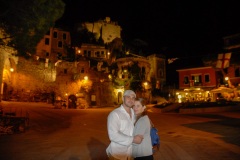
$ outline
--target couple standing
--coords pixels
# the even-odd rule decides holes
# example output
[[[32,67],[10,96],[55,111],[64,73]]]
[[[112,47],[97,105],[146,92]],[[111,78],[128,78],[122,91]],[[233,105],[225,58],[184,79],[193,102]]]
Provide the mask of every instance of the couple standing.
[[[135,92],[131,90],[126,90],[123,95],[123,102],[121,106],[115,109],[108,115],[107,124],[108,135],[111,142],[106,150],[109,160],[133,160],[131,159],[138,160],[153,160],[153,154],[151,141],[150,132],[151,126],[149,118],[146,114],[146,107],[144,101],[144,99],[140,98],[136,98]]]

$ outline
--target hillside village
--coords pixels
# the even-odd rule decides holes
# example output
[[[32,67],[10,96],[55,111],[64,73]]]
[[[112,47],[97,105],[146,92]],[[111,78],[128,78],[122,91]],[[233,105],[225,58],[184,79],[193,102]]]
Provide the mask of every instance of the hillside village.
[[[165,55],[154,53],[144,56],[132,52],[128,50],[123,50],[121,35],[122,28],[116,22],[112,22],[109,16],[104,19],[93,23],[87,22],[78,25],[77,30],[87,29],[90,32],[94,33],[96,43],[76,43],[72,44],[72,36],[69,31],[58,28],[51,28],[41,40],[36,47],[36,54],[28,59],[15,56],[16,51],[9,48],[1,48],[1,52],[5,55],[2,60],[4,60],[4,66],[2,92],[2,99],[16,101],[45,101],[49,103],[58,102],[62,105],[71,108],[81,108],[109,106],[120,104],[123,91],[130,88],[135,90],[138,95],[147,99],[148,103],[156,103],[156,97],[160,93],[165,93],[165,99],[173,99],[173,102],[200,101],[217,101],[220,94],[225,95],[226,99],[230,100],[239,98],[238,85],[240,81],[239,75],[239,65],[236,63],[229,65],[230,57],[229,57],[227,66],[222,68],[216,68],[216,63],[225,63],[223,59],[213,60],[209,63],[195,68],[178,69],[179,77],[179,88],[173,88],[170,86],[166,86],[166,69],[167,61]],[[239,48],[239,43],[233,45],[231,39],[236,39],[239,35],[229,36],[224,38],[226,52],[237,53]],[[230,79],[227,81],[223,80],[226,76]],[[219,87],[225,88],[222,90],[215,90]],[[232,89],[225,89],[226,86]],[[232,57],[237,55],[232,53]]]
[[[166,79],[165,57],[156,53],[146,57],[128,53],[117,57],[116,44],[121,43],[121,27],[115,22],[111,22],[109,16],[105,19],[92,23],[85,22],[83,27],[94,32],[97,39],[102,38],[103,45],[95,44],[83,43],[76,46],[71,46],[71,37],[70,32],[57,28],[51,28],[37,45],[35,55],[28,59],[21,57],[16,57],[13,50],[2,49],[6,53],[3,78],[2,100],[25,101],[47,101],[51,103],[53,101],[61,101],[70,108],[75,108],[77,107],[84,108],[92,106],[110,106],[121,103],[121,97],[124,90],[135,87],[138,88],[137,93],[144,97],[150,102],[152,97],[151,91],[153,83],[159,89],[165,83]]]

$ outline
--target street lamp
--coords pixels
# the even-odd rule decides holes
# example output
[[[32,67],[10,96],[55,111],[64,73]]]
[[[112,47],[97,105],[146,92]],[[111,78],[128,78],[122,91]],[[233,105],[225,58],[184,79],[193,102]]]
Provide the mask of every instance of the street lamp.
[[[225,77],[225,81],[227,82],[226,86],[228,86],[229,84],[229,77],[227,77],[229,76]],[[231,86],[229,86],[229,87],[230,87]]]
[[[182,101],[182,97],[179,93],[178,98],[178,103],[181,103]]]
[[[108,78],[111,80],[112,79],[112,75],[110,74],[109,73]]]
[[[88,76],[84,76],[84,80],[88,80]]]
[[[143,83],[146,90],[148,83],[149,82],[144,82],[145,83]]]

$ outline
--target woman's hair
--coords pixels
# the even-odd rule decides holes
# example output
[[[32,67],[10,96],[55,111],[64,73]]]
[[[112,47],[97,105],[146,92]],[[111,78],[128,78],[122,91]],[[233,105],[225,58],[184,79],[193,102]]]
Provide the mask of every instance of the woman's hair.
[[[137,115],[135,123],[139,120],[138,119],[142,117],[143,116],[147,115],[147,108],[145,108],[143,112],[139,115]],[[135,101],[139,101],[141,104],[141,105],[146,107],[146,100],[142,98],[136,98]]]

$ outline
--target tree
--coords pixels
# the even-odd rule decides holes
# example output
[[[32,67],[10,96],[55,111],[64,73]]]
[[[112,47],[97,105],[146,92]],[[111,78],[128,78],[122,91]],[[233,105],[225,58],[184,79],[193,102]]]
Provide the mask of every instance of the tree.
[[[54,26],[56,20],[60,18],[64,12],[65,5],[62,0],[7,0],[9,1],[4,0],[0,0],[1,5],[0,8],[0,28],[4,31],[2,36],[0,39],[0,45],[6,45],[14,48],[18,51],[18,55],[27,57],[33,54],[35,54],[35,50],[38,42],[42,39],[45,34],[49,29],[49,28]],[[4,41],[7,39],[9,41]]]
[[[132,75],[132,80],[130,84],[130,89],[134,90],[135,91],[142,91],[143,88],[142,85],[144,79],[142,79],[141,72],[141,68],[139,67],[137,62],[135,62],[131,67],[130,71],[128,71],[132,74],[131,77]]]
[[[11,47],[17,51],[17,55],[20,56],[29,57],[35,53],[36,47],[39,41],[40,41],[50,28],[54,26],[56,20],[61,17],[64,12],[65,5],[62,0],[7,0],[9,1],[4,0],[0,0],[0,61],[0,84],[2,84],[3,71],[5,62],[6,56],[5,48]],[[0,91],[2,86],[0,85]],[[1,102],[1,96],[0,99]]]
[[[110,53],[111,53],[110,56],[109,62],[107,62],[111,65],[116,59],[118,57],[122,54],[122,50],[123,44],[122,39],[118,38],[116,38],[112,40],[113,41],[109,43],[107,47],[108,48]]]

